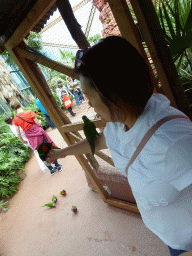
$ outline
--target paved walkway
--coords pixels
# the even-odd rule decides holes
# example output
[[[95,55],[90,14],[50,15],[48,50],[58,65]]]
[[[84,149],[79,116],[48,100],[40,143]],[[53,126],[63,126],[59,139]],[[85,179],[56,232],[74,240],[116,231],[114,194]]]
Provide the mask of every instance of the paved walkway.
[[[41,172],[34,154],[27,164],[25,171],[27,175],[18,188],[18,193],[9,200],[10,208],[7,212],[0,212],[0,256],[65,256],[93,256],[104,255],[117,256],[123,255],[146,256],[168,256],[169,252],[167,246],[157,237],[145,227],[140,216],[137,214],[133,213],[107,205],[102,200],[99,195],[93,192],[88,188],[84,172],[74,156],[69,156],[58,161],[63,165],[63,171],[51,176],[49,172]],[[67,146],[63,140],[57,129],[53,130],[48,129],[48,134],[58,146],[62,148]],[[59,199],[55,208],[51,209],[41,206],[46,203],[50,202],[53,194]],[[78,210],[77,215],[71,211],[72,205],[77,206]],[[65,197],[59,194],[62,189],[66,189],[67,193]],[[72,118],[78,118],[83,112],[79,111],[78,115]],[[82,109],[86,110],[88,106],[83,106]],[[74,112],[77,112],[76,107],[74,107]]]

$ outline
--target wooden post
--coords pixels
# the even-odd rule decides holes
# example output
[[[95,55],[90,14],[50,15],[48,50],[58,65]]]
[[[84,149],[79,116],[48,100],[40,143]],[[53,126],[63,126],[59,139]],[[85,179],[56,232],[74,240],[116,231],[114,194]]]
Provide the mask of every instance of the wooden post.
[[[154,93],[160,92],[159,88],[157,83],[152,69],[143,46],[142,41],[137,28],[134,22],[128,7],[126,0],[107,0],[120,31],[122,36],[123,37],[132,44],[143,57],[149,69],[152,82],[154,86]]]
[[[123,209],[124,209],[140,214],[139,210],[136,204],[130,203],[125,201],[112,198],[108,198],[106,202],[110,205],[113,206]]]
[[[27,49],[23,49],[19,47],[18,46],[17,51],[18,53],[25,58],[26,58],[33,61],[43,65],[47,67],[57,71],[73,78],[79,80],[79,75],[76,73],[75,72],[73,68],[67,66],[50,59],[44,56],[36,54],[36,53],[31,52]]]
[[[80,48],[86,48],[90,46],[90,45],[85,36],[82,30],[80,25],[77,21],[73,13],[73,11],[70,4],[68,0],[57,0],[56,4],[63,19],[72,37]]]
[[[165,94],[170,100],[172,106],[177,108],[190,117],[189,105],[185,94],[181,84],[173,61],[169,50],[166,44],[164,37],[155,9],[151,0],[130,0],[132,6],[137,18],[142,34],[143,38],[147,45],[153,61],[159,76],[162,86],[162,88]]]

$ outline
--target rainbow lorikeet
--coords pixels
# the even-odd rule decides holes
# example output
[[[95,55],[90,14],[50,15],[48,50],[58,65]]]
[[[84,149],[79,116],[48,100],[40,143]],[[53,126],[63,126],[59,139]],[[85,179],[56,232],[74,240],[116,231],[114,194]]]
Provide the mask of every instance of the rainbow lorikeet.
[[[72,206],[72,209],[70,209],[74,212],[78,211],[77,210],[77,207],[76,206]]]
[[[56,206],[54,202],[49,202],[51,203],[48,203],[42,206],[43,207],[47,206],[48,207],[55,207]]]
[[[84,121],[83,130],[85,135],[89,143],[91,150],[91,151],[94,157],[95,149],[95,140],[96,136],[100,135],[99,134],[96,129],[96,128],[95,124],[84,115],[83,117],[82,115],[83,123]]]
[[[55,204],[57,201],[57,199],[55,195],[53,195],[52,200]]]
[[[48,152],[52,149],[59,149],[51,144],[53,143],[44,142],[40,144],[37,148],[38,153],[40,158],[41,158],[42,161],[46,161],[47,156]]]
[[[67,191],[63,190],[59,192],[61,193],[59,194],[65,195],[67,193],[65,192]]]

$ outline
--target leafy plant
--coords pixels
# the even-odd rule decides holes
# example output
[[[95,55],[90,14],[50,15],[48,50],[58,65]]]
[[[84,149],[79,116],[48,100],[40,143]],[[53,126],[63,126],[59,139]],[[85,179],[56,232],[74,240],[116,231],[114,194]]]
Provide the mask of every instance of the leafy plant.
[[[3,116],[0,116],[0,199],[12,197],[16,192],[17,194],[17,187],[21,180],[22,180],[18,175],[18,171],[23,171],[25,164],[25,162],[29,160],[30,156],[30,153],[31,149],[25,146],[12,132],[9,127],[4,121],[4,119],[5,115],[1,115]],[[8,204],[2,200],[0,202],[0,206],[5,210],[7,210]]]
[[[88,38],[89,43],[92,45],[96,44],[101,38],[101,35],[99,34],[97,34]]]
[[[75,58],[75,54],[73,52],[65,51],[67,50],[63,51],[60,49],[59,49],[61,56],[64,62],[64,64],[71,66],[74,66]]]
[[[66,109],[64,105],[62,104],[61,103],[59,98],[57,94],[55,93],[53,93],[53,95],[57,103],[61,109],[65,110]]]
[[[41,40],[41,34],[39,33],[35,33],[37,32],[30,31],[30,32],[27,39],[24,39],[25,43],[29,46],[33,48],[38,51],[42,50],[43,47],[42,46],[41,42],[42,38]]]
[[[28,37],[29,38],[24,40],[28,46],[29,46],[35,49],[36,50],[40,51],[42,48],[41,39],[41,35],[38,33],[37,33],[30,31],[30,32]],[[7,51],[9,50],[5,50],[1,55],[2,55],[6,63],[12,67],[14,67],[14,68],[18,67],[14,60],[11,56],[9,52]]]
[[[7,211],[9,209],[8,205],[8,201],[4,202],[6,201],[2,200],[0,202],[0,207],[2,207],[4,211]]]
[[[160,1],[155,1],[154,5],[161,24],[166,41],[169,47],[172,58],[175,63],[178,70],[179,70],[184,60],[187,60],[188,64],[192,67],[192,63],[189,57],[189,52],[191,52],[192,42],[192,0],[187,1],[183,0],[174,0],[170,1],[164,0],[158,0]]]

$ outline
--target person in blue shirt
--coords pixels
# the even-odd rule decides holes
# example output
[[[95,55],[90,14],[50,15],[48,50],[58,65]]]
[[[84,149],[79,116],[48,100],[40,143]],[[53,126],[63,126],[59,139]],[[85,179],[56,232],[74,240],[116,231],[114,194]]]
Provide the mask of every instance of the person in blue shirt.
[[[36,104],[39,108],[43,114],[45,116],[48,123],[53,130],[55,127],[54,123],[53,122],[47,112],[38,98],[36,100]]]

